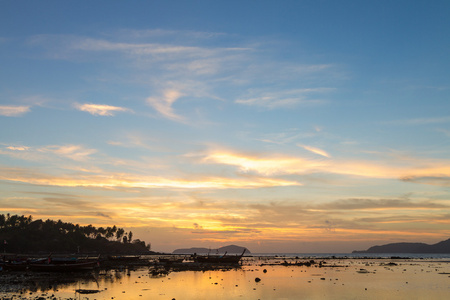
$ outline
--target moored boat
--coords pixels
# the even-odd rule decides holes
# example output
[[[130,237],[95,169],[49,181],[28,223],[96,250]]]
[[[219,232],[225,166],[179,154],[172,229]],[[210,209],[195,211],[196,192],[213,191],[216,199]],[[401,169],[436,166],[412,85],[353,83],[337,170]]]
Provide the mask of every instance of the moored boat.
[[[86,261],[88,262],[65,263],[30,263],[28,268],[32,271],[47,272],[66,272],[87,271],[92,270],[100,265],[98,261]]]
[[[7,262],[2,265],[2,266],[4,270],[15,271],[23,271],[27,270],[28,266],[28,265],[27,261],[21,261],[19,262]]]
[[[140,260],[140,256],[138,255],[126,255],[120,256],[122,255],[116,256],[110,255],[109,257],[108,255],[108,260],[115,261],[136,261]]]
[[[163,264],[173,264],[182,263],[184,260],[184,258],[174,257],[161,257],[158,259],[158,263]]]

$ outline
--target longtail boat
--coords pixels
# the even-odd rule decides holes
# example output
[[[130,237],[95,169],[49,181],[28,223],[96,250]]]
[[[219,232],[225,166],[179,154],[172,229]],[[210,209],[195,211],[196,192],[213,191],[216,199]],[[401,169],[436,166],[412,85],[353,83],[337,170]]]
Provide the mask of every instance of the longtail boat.
[[[4,263],[2,267],[3,267],[4,270],[15,271],[23,271],[27,270],[28,264],[26,261],[22,261],[20,262],[10,262]]]
[[[89,261],[87,262],[65,263],[30,263],[28,268],[32,271],[49,272],[68,272],[85,271],[92,270],[99,265],[99,261]]]
[[[47,259],[41,259],[30,262],[27,268],[32,271],[51,272],[67,272],[84,271],[93,270],[94,268],[99,266],[99,257],[97,257],[97,260],[79,260],[76,258],[53,258],[51,253]]]
[[[115,261],[139,261],[140,259],[140,255],[135,255],[113,256],[109,255],[111,256],[108,256],[108,260]]]

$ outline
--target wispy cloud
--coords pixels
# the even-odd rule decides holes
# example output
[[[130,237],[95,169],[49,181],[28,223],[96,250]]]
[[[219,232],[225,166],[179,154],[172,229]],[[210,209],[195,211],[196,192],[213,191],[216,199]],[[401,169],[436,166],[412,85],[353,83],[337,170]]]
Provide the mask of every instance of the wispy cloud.
[[[217,41],[216,45],[223,45],[224,41],[219,39],[231,38],[221,33],[181,31],[151,30],[145,31],[123,30],[109,35],[108,39],[77,36],[51,35],[41,35],[30,38],[30,44],[44,48],[48,57],[53,59],[112,60],[119,63],[111,66],[120,66],[122,76],[127,76],[126,82],[132,78],[138,84],[150,87],[156,92],[146,99],[147,103],[163,116],[173,121],[182,122],[186,121],[186,115],[176,112],[173,107],[174,103],[182,97],[193,97],[205,99],[237,99],[234,103],[270,109],[293,107],[300,105],[311,106],[327,104],[326,95],[335,90],[332,86],[334,82],[342,79],[334,76],[336,67],[332,64],[295,64],[282,62],[271,56],[271,50],[258,51],[271,42],[248,42],[238,37],[232,36],[233,47],[216,47],[212,42]],[[91,113],[108,115],[114,111],[89,107]],[[303,88],[293,89],[288,84],[302,82]],[[266,86],[264,89],[249,87],[256,86]],[[224,88],[231,92],[223,93]]]
[[[122,31],[117,33],[109,40],[85,37],[81,36],[61,35],[36,35],[27,40],[32,45],[41,46],[47,49],[51,58],[58,59],[65,59],[76,58],[83,54],[96,53],[100,53],[121,54],[129,60],[140,63],[141,67],[146,64],[150,63],[154,66],[155,63],[164,63],[166,67],[174,64],[183,65],[214,58],[220,59],[235,52],[246,51],[250,49],[244,47],[207,47],[203,46],[197,42],[197,47],[195,40],[208,38],[210,39],[221,35],[210,34],[209,36],[202,34],[195,35],[191,31],[187,36],[185,31],[159,31],[159,34],[151,34],[147,35],[142,32],[125,36]],[[176,36],[177,43],[172,42]],[[151,40],[151,42],[144,41],[141,39]],[[171,37],[169,41],[165,38]]]
[[[271,109],[285,107],[292,107],[300,104],[305,105],[315,105],[327,103],[324,100],[311,98],[308,94],[321,93],[328,92],[334,89],[326,88],[306,88],[308,89],[284,90],[277,92],[250,91],[250,96],[240,99],[238,99],[234,102],[241,104],[252,106],[258,106],[265,107]]]
[[[8,145],[3,148],[5,149],[0,149],[0,155],[7,155],[18,159],[22,159],[26,160],[39,162],[46,161],[53,161],[57,158],[67,158],[78,162],[83,161],[89,160],[91,155],[98,151],[94,149],[89,149],[81,145],[68,145],[52,145],[36,147],[33,147],[21,145]]]
[[[83,104],[75,103],[74,105],[78,110],[87,112],[95,116],[113,116],[118,112],[127,112],[132,110],[126,108],[101,104]]]
[[[442,133],[446,136],[449,137],[450,137],[450,130],[441,128],[435,130]]]
[[[179,38],[180,34],[190,39],[205,39],[210,40],[211,38],[218,37],[228,36],[228,34],[219,32],[208,32],[185,30],[178,30],[156,29],[146,29],[142,30],[134,29],[123,29],[118,31],[118,35],[124,38],[141,39],[153,38],[164,37],[162,38],[170,37]]]
[[[57,145],[54,146],[48,146],[41,148],[38,149],[39,152],[43,152],[56,154],[56,155],[64,157],[69,158],[76,161],[84,161],[90,158],[88,157],[98,151],[94,149],[87,149],[84,147],[80,145],[65,145],[61,146]]]
[[[402,181],[409,182],[418,183],[437,186],[450,187],[450,174],[447,174],[447,176],[408,176],[401,178]]]
[[[114,140],[108,141],[109,145],[122,147],[129,148],[141,148],[150,150],[169,151],[162,144],[159,140],[137,131],[124,134],[124,136],[120,138],[119,137]]]
[[[317,136],[321,129],[316,128],[312,131],[304,131],[297,128],[292,128],[283,132],[273,133],[267,133],[263,134],[261,138],[257,138],[257,140],[268,143],[282,145],[294,143],[295,141],[306,138],[311,138]]]
[[[0,116],[14,117],[18,117],[30,112],[30,106],[0,106]]]
[[[10,146],[6,147],[8,150],[19,151],[26,151],[30,149],[30,147],[22,146]]]
[[[267,157],[260,157],[229,152],[221,151],[214,151],[204,157],[203,161],[207,163],[216,163],[237,166],[242,172],[249,172],[251,171],[266,175],[283,174],[299,174],[311,171],[318,168],[322,169],[325,165],[319,161],[308,160],[296,157],[277,156]]]
[[[404,125],[421,125],[434,124],[449,123],[450,121],[450,116],[444,116],[442,117],[419,118],[409,119],[400,120],[396,120],[384,122],[385,124]]]
[[[298,144],[296,145],[306,150],[319,155],[329,158],[331,157],[326,151],[315,147],[304,145]]]
[[[154,108],[158,113],[167,118],[174,121],[183,122],[185,119],[181,116],[176,114],[173,109],[172,105],[183,95],[180,91],[176,90],[165,90],[162,96],[158,97],[151,97],[147,98],[147,104]]]
[[[204,49],[197,47],[181,46],[175,45],[167,45],[155,43],[135,43],[113,42],[105,40],[94,39],[88,38],[77,39],[79,42],[71,45],[71,49],[77,49],[87,51],[115,51],[126,52],[130,54],[141,55],[175,54],[178,53],[198,53]]]
[[[40,185],[74,187],[119,188],[168,188],[191,189],[220,189],[233,188],[250,189],[266,187],[283,186],[295,186],[300,184],[297,182],[273,178],[259,177],[247,177],[237,178],[215,177],[211,176],[194,179],[172,179],[164,177],[150,176],[138,176],[129,174],[117,173],[96,174],[68,175],[57,176],[27,169],[15,168],[0,168],[1,172],[0,176],[0,180],[5,180]]]
[[[328,210],[326,211],[335,210],[375,210],[398,209],[450,209],[450,206],[429,201],[412,201],[408,199],[378,199],[356,198],[346,199],[334,201],[333,202],[321,205],[316,205],[315,208],[320,208]]]
[[[270,155],[258,154],[244,154],[226,150],[212,150],[203,157],[203,163],[215,163],[234,166],[245,172],[254,172],[267,175],[298,174],[296,175],[319,173],[327,173],[370,178],[387,178],[413,182],[414,177],[432,177],[434,176],[442,178],[450,176],[450,162],[445,162],[441,160],[426,160],[418,158],[405,161],[391,160],[393,161],[365,160],[354,160],[339,158],[325,160],[294,156],[278,155],[274,154]]]

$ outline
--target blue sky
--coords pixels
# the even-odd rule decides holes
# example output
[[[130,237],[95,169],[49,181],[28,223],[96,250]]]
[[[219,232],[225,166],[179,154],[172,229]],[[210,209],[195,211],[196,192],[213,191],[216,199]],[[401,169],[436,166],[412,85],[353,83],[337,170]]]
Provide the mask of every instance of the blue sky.
[[[135,237],[151,242],[155,250],[165,251],[192,246],[218,247],[232,243],[246,246],[255,252],[346,252],[392,241],[419,241],[432,243],[449,238],[450,119],[449,88],[450,4],[446,1],[140,1],[129,3],[117,1],[4,1],[0,2],[0,190],[0,211],[102,226],[117,225],[133,231]]]

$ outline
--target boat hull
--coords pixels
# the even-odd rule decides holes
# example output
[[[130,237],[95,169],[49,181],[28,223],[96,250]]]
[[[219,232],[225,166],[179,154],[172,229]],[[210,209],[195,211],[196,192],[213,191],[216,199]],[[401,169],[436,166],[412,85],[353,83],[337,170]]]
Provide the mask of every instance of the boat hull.
[[[30,264],[28,268],[32,271],[45,272],[69,272],[88,271],[92,270],[98,266],[98,262],[94,261],[90,262],[75,263],[65,264]]]

